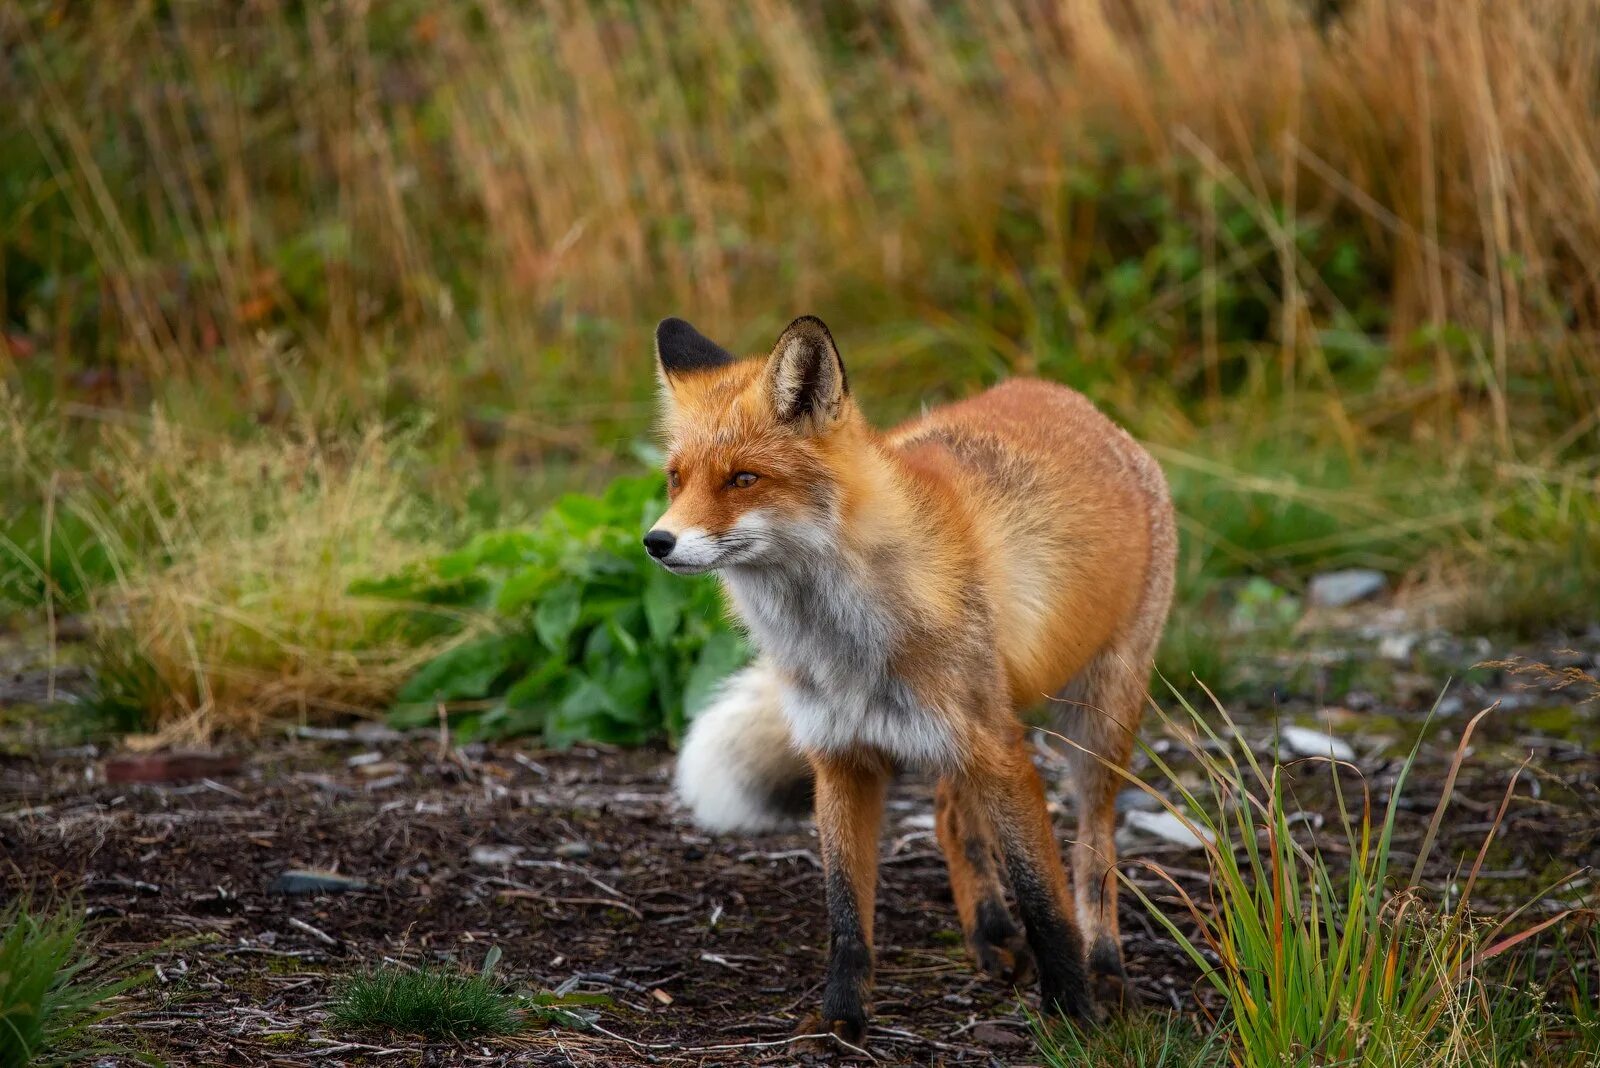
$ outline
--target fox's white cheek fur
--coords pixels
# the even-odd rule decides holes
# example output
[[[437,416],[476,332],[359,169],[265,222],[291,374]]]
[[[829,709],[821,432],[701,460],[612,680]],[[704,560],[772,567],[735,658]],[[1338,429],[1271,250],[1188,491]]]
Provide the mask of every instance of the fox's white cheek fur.
[[[911,766],[940,769],[953,765],[960,750],[948,719],[925,708],[906,684],[891,673],[889,663],[899,628],[874,592],[852,581],[849,568],[838,561],[840,550],[833,532],[821,523],[801,522],[784,526],[776,540],[782,550],[767,567],[731,567],[724,576],[736,607],[762,651],[787,670],[789,681],[783,688],[781,707],[796,740],[804,749],[843,753],[862,745],[880,750]]]
[[[761,509],[754,509],[740,516],[729,529],[727,536],[729,547],[729,563],[750,563],[758,561],[770,552],[774,543],[775,527],[768,513]]]

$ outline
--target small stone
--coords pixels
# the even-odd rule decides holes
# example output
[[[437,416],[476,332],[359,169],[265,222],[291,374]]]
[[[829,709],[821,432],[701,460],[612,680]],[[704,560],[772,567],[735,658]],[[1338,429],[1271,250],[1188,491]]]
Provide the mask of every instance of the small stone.
[[[358,724],[351,733],[355,739],[368,745],[374,745],[397,742],[403,738],[401,732],[381,722],[369,721]]]
[[[239,756],[192,752],[173,752],[125,755],[109,758],[104,766],[105,781],[112,784],[133,783],[164,783],[217,777],[237,771],[241,762]]]
[[[1340,608],[1378,596],[1387,588],[1387,579],[1383,573],[1372,569],[1348,569],[1320,574],[1312,579],[1308,596],[1313,605],[1326,608]]]
[[[471,862],[480,866],[505,868],[514,865],[524,848],[517,846],[474,846],[469,854]]]
[[[339,893],[367,889],[370,885],[364,880],[332,872],[303,869],[292,869],[281,873],[268,889],[272,892],[295,896],[321,893]]]
[[[973,1027],[970,1033],[973,1040],[984,1047],[1013,1047],[1025,1044],[1026,1040],[1018,1033],[985,1021]]]
[[[1385,636],[1379,641],[1378,654],[1380,658],[1399,663],[1409,663],[1418,639],[1416,634],[1398,633]]]
[[[1117,812],[1155,812],[1163,810],[1160,800],[1146,791],[1136,787],[1126,787],[1120,791],[1115,800],[1115,808]]]
[[[590,856],[593,848],[585,841],[568,841],[556,846],[553,852],[556,857],[566,859],[580,859]]]
[[[353,732],[340,728],[327,728],[301,725],[294,729],[294,736],[304,739],[334,742],[347,742],[353,738]]]
[[[1329,757],[1343,761],[1355,761],[1356,753],[1349,744],[1321,731],[1297,726],[1283,726],[1280,731],[1279,737],[1284,747],[1296,756],[1305,757]]]
[[[1214,842],[1214,836],[1208,831],[1167,811],[1157,812],[1132,811],[1126,814],[1125,825],[1130,829],[1157,837],[1171,843],[1193,849],[1198,849]]]
[[[936,817],[931,813],[914,813],[901,819],[900,825],[903,829],[913,831],[930,831],[936,829]]]

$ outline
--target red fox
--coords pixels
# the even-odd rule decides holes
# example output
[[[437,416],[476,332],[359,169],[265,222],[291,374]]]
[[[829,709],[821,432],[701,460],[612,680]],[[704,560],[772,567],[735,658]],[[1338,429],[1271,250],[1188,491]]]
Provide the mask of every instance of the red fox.
[[[676,574],[716,571],[760,654],[691,726],[676,767],[676,789],[703,825],[718,830],[766,828],[813,807],[825,875],[831,958],[819,1014],[808,1025],[859,1043],[866,1024],[879,841],[887,783],[896,769],[916,767],[938,776],[936,826],[966,942],[980,969],[1020,984],[1036,974],[1044,1007],[1085,1021],[1097,1016],[1096,1001],[1121,1003],[1125,981],[1118,934],[1114,799],[1138,729],[1149,671],[1169,607],[1176,561],[1175,521],[1163,473],[1151,456],[1080,394],[1053,383],[1016,379],[880,434],[857,409],[835,341],[821,320],[804,316],[787,327],[768,357],[739,360],[678,318],[659,324],[656,345],[668,437],[669,508],[643,538],[648,554]],[[1079,828],[1070,887],[1018,712],[1048,700],[1062,733],[1089,752],[1072,757]],[[1007,910],[1002,870],[1015,896],[1023,932]]]

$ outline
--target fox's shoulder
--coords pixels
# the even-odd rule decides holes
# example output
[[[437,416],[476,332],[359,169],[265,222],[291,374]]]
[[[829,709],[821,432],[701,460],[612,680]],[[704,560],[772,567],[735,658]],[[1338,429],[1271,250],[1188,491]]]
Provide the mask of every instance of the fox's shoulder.
[[[888,432],[888,443],[915,468],[940,471],[970,492],[1026,500],[1063,495],[1076,499],[1119,497],[1131,489],[1152,500],[1166,498],[1165,480],[1150,454],[1083,394],[1059,384],[1024,378],[1009,380],[971,398],[936,408]]]
[[[1121,432],[1087,397],[1065,386],[1037,379],[1021,378],[1006,381],[972,397],[930,410],[888,432],[890,445],[905,450],[937,443],[975,460],[1002,461],[1008,452],[1030,453],[1038,449],[1054,450],[1070,439],[1092,438]]]

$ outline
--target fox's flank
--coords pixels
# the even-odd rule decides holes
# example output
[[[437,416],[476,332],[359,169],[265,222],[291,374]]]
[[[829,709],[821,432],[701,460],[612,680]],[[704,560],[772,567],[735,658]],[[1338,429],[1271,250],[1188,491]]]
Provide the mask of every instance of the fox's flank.
[[[980,967],[1014,983],[1036,975],[1045,1008],[1085,1020],[1124,997],[1116,908],[1114,798],[1139,725],[1146,683],[1171,597],[1177,542],[1166,482],[1154,459],[1080,395],[1056,384],[1018,379],[884,433],[871,428],[857,407],[834,339],[822,321],[806,316],[788,326],[767,357],[738,360],[680,319],[664,320],[656,336],[668,444],[669,508],[645,536],[645,548],[664,567],[683,574],[714,569],[761,654],[692,725],[679,757],[676,788],[702,825],[718,831],[765,829],[814,808],[831,916],[831,959],[817,1027],[857,1043],[865,1027],[870,989],[872,910],[884,789],[896,768],[918,768],[939,776],[936,825],[969,948]],[[1018,713],[1047,701],[1057,729],[1084,750],[1072,758],[1079,823],[1069,883]],[[1004,874],[1019,907],[1021,928],[1006,908]]]

